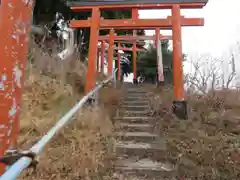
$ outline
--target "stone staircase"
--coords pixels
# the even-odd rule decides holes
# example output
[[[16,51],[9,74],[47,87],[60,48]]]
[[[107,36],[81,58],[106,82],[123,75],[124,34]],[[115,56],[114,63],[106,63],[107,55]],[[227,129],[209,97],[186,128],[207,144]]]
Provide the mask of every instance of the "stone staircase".
[[[159,179],[157,180],[166,179],[171,172],[172,174],[173,168],[171,165],[161,163],[160,161],[156,161],[158,154],[162,154],[165,149],[165,144],[163,140],[158,135],[154,133],[154,128],[151,122],[153,119],[148,116],[148,93],[134,85],[128,84],[125,88],[125,93],[123,101],[117,114],[115,118],[116,138],[117,139],[116,148],[117,160],[115,166],[115,177],[120,180],[142,180]]]

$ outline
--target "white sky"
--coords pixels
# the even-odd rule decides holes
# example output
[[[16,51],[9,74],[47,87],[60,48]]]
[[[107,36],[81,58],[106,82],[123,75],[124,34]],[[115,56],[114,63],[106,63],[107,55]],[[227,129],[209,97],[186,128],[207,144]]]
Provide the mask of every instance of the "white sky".
[[[239,12],[240,4],[240,0],[209,0],[208,4],[203,9],[199,10],[182,10],[181,14],[187,17],[205,17],[205,23],[204,27],[184,27],[182,31],[183,45],[183,51],[188,54],[203,53],[210,53],[214,56],[218,56],[229,50],[240,38],[240,16]],[[140,18],[148,19],[153,18],[160,18],[165,17],[171,14],[171,10],[140,10],[139,13]],[[171,31],[162,31],[162,34],[171,34]],[[155,32],[147,31],[147,35],[153,34]]]

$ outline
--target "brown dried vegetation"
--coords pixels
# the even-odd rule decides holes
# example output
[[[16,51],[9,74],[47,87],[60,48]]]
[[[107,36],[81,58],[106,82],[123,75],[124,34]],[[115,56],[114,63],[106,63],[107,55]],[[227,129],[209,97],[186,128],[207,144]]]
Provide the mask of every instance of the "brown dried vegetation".
[[[176,166],[177,172],[177,178],[188,179],[214,179],[218,180],[223,179],[228,179],[235,180],[240,179],[240,118],[239,114],[240,102],[240,92],[233,90],[223,90],[210,92],[206,95],[187,94],[187,98],[189,110],[189,120],[180,120],[173,116],[171,112],[171,108],[172,88],[164,88],[160,93],[156,93],[152,99],[152,112],[156,119],[156,131],[162,135],[166,141],[167,147],[163,159],[172,163]]]
[[[60,131],[47,146],[40,156],[40,162],[36,171],[26,170],[22,175],[21,179],[35,179],[39,180],[52,179],[56,180],[65,179],[102,179],[107,174],[107,170],[111,165],[111,159],[112,149],[114,141],[112,137],[112,128],[111,116],[108,112],[114,113],[116,109],[109,106],[112,104],[117,104],[120,95],[119,90],[109,87],[101,90],[100,97],[100,102],[99,106],[85,107],[76,114],[73,121]],[[74,57],[64,62],[60,62],[45,54],[37,47],[32,46],[30,53],[29,58],[33,58],[28,65],[23,96],[23,101],[21,109],[21,122],[19,143],[19,148],[23,149],[27,149],[40,139],[60,118],[63,115],[77,102],[83,94],[84,81],[86,68],[84,64],[79,61]]]

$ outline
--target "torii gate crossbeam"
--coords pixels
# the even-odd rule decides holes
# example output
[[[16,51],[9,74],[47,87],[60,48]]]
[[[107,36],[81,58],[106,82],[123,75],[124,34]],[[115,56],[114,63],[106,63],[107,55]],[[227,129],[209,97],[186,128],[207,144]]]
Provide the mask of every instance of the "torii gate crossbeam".
[[[130,19],[116,19],[112,20],[106,19],[100,19],[99,26],[102,29],[112,29],[110,28],[119,29],[154,29],[160,27],[162,31],[163,30],[168,30],[172,29],[173,19],[173,17],[169,16],[165,19],[134,19],[136,20]],[[180,22],[181,26],[203,26],[204,24],[204,19],[202,18],[186,18],[182,16],[180,19]],[[81,27],[82,28],[86,28],[91,27],[92,19],[92,18],[87,19],[89,20],[72,20],[70,24],[71,28],[77,28]]]
[[[125,40],[130,41],[145,40],[156,40],[156,36],[155,35],[151,36],[126,36],[122,35],[124,36],[113,36],[114,40],[117,41],[123,41]],[[171,40],[172,38],[173,37],[169,35],[167,36],[160,35],[159,38],[159,40]],[[107,41],[109,40],[109,36],[99,36],[99,41],[103,41],[103,40]]]
[[[98,7],[102,10],[130,10],[134,8],[141,9],[171,9],[173,5],[173,4],[177,4],[181,9],[199,9],[204,7],[208,1],[209,0],[125,0],[123,1],[84,1],[72,2],[68,2],[68,6],[70,6],[72,10],[76,12],[85,11],[91,11],[93,8]]]

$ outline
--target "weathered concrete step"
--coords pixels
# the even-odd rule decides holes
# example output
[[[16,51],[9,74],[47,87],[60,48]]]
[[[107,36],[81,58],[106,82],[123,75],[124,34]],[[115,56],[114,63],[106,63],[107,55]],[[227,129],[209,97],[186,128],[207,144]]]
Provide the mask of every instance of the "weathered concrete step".
[[[147,92],[143,92],[135,91],[136,92],[132,91],[128,91],[124,93],[124,97],[130,97],[128,96],[135,97],[146,97],[150,95],[151,94]]]
[[[136,92],[134,91],[141,92],[149,92],[147,91],[146,90],[135,86],[136,87],[130,87],[124,90],[127,92]]]
[[[127,115],[130,114],[131,115],[132,114],[136,115],[134,114],[139,114],[141,116],[146,114],[150,111],[146,110],[142,111],[143,110],[132,110],[120,109],[117,111]]]
[[[149,177],[139,176],[132,174],[134,175],[129,174],[129,175],[122,173],[117,173],[115,172],[112,178],[115,180],[176,180],[178,179],[174,178],[169,179],[156,177],[157,178],[153,177]]]
[[[133,117],[138,116],[147,116],[149,112],[150,111],[145,110],[147,111],[133,111],[121,109],[118,109],[120,110],[116,113],[120,116],[131,116],[129,117],[135,116]]]
[[[116,136],[123,141],[129,141],[142,142],[146,142],[155,141],[157,137],[157,136],[158,135],[147,132],[118,132],[117,131]]]
[[[136,156],[140,158],[148,158],[156,160],[155,158],[156,156],[158,160],[166,160],[164,154],[165,154],[166,146],[164,142],[159,141],[155,143],[156,142],[148,143],[137,142],[125,141],[118,141],[116,144],[116,152],[118,156],[122,156],[127,157]]]
[[[127,96],[122,99],[125,101],[140,101],[138,102],[148,101],[148,97],[146,96]]]
[[[126,101],[126,100],[122,102],[122,105],[137,106],[148,106],[149,105],[149,101],[145,100],[147,101],[141,100],[143,101]]]
[[[133,123],[131,124],[135,123],[138,124],[145,123],[143,124],[151,122],[153,119],[153,118],[146,116],[133,116],[135,117],[127,116],[122,116],[124,117],[119,116],[117,117],[115,117],[114,120],[117,121],[121,121],[123,123]]]
[[[116,163],[115,170],[120,173],[128,176],[135,175],[139,177],[143,176],[146,177],[167,177],[172,173],[174,169],[173,168],[170,164],[166,164],[159,162],[155,162],[149,159],[133,160],[135,159],[124,159],[122,160],[118,160]]]
[[[134,93],[135,94],[136,93],[141,94],[145,94],[149,93],[149,92],[143,89],[136,88],[133,88],[125,90],[126,93]]]
[[[126,109],[132,111],[136,111],[134,110],[138,111],[141,111],[148,110],[149,106],[147,105],[121,105],[120,108],[122,109]]]
[[[124,98],[135,98],[140,99],[138,98],[149,99],[147,98],[151,95],[148,93],[143,93],[134,92],[130,93],[126,93],[124,94]]]
[[[125,123],[119,123],[117,129],[119,129],[123,131],[134,132],[138,131],[143,132],[152,132],[153,128],[153,126],[149,124],[141,124],[143,123],[138,124],[134,123],[135,124]]]
[[[149,92],[143,89],[137,88],[129,88],[124,92],[131,93],[146,93],[144,94],[148,93],[149,93]]]

